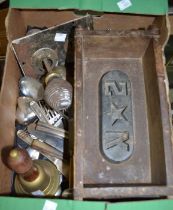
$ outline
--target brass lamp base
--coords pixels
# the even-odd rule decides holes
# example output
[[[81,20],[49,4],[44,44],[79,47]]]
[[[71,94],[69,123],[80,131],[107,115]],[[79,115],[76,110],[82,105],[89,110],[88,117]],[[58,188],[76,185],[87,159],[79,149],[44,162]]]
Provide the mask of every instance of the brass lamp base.
[[[38,190],[36,190],[32,191],[33,187],[33,183],[31,182],[26,182],[26,180],[24,185],[23,185],[20,180],[21,179],[20,175],[16,175],[14,184],[15,190],[16,193],[19,194],[34,195],[41,196],[53,196],[59,194],[60,188],[61,176],[59,172],[54,165],[50,162],[46,160],[34,160],[34,165],[45,170],[42,170],[45,172],[48,178],[48,182],[45,186],[45,182],[43,182],[41,186],[38,186]],[[41,172],[37,179],[35,183],[40,183],[40,180],[43,172]],[[46,179],[45,181],[47,181]]]

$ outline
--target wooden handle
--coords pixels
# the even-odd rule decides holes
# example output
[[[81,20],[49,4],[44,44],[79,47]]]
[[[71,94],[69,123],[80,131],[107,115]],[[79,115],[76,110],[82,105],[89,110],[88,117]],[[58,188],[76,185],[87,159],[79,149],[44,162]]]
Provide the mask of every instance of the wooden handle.
[[[32,160],[29,156],[26,150],[19,148],[16,148],[12,149],[9,153],[9,155],[7,161],[9,167],[17,173],[20,174],[24,174],[28,172],[30,170],[31,170],[33,164]]]
[[[33,149],[35,149],[41,152],[42,154],[42,152],[49,155],[50,153],[50,155],[55,157],[61,160],[63,160],[63,153],[60,151],[56,149],[50,145],[46,143],[42,142],[38,140],[33,140],[32,145],[31,145]]]
[[[39,140],[36,140],[32,139],[32,137],[26,132],[22,130],[18,130],[17,135],[20,138],[25,142],[31,146],[32,148],[37,150],[42,153],[43,152],[47,154],[49,154],[58,158],[62,160],[63,158],[63,153],[57,149],[56,149],[50,145],[46,143]]]

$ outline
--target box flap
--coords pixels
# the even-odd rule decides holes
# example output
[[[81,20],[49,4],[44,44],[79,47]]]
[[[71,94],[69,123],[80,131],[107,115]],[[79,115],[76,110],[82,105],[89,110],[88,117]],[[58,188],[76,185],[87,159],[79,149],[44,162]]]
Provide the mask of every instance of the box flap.
[[[14,210],[23,210],[23,209],[27,210],[31,210],[35,209],[40,210],[67,210],[65,209],[72,210],[91,210],[89,209],[96,210],[104,210],[105,208],[105,203],[103,202],[92,202],[84,201],[86,202],[80,201],[54,199],[50,199],[26,198],[4,197],[0,197],[0,209],[4,209],[9,210],[13,209]]]
[[[165,209],[168,210],[172,210],[173,208],[173,200],[156,200],[152,201],[145,201],[131,202],[117,203],[111,204],[111,203],[107,205],[107,209],[105,210],[144,210],[148,209],[157,210],[161,210]]]
[[[35,209],[40,210],[51,209],[58,210],[62,210],[66,209],[71,210],[91,210],[89,209],[96,210],[144,210],[148,209],[157,210],[161,210],[165,209],[168,210],[172,210],[173,208],[173,200],[166,199],[166,200],[141,201],[133,202],[129,202],[109,203],[101,202],[83,201],[79,201],[56,199],[27,198],[3,197],[4,196],[0,197],[0,209],[12,210],[23,210],[24,207],[25,209],[26,210],[31,210]]]
[[[162,0],[157,0],[157,5],[155,0],[148,0],[147,2],[142,0],[89,0],[68,0],[64,1],[60,0],[53,1],[45,0],[44,1],[40,0],[32,0],[28,1],[18,0],[10,0],[10,7],[13,8],[24,8],[55,9],[69,9],[90,10],[98,11],[111,12],[132,13],[141,14],[145,14],[162,15],[167,13],[168,11],[168,1]]]

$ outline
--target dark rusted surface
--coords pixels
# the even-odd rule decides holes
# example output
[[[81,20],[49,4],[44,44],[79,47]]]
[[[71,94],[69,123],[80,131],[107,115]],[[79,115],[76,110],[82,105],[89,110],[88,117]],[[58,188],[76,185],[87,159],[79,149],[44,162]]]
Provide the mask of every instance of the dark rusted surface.
[[[127,159],[132,155],[133,149],[133,130],[132,107],[131,84],[126,74],[120,71],[113,70],[105,74],[102,78],[100,82],[100,91],[99,95],[100,99],[100,129],[101,127],[100,137],[101,143],[100,141],[101,150],[106,158],[110,161],[117,162],[117,163]]]
[[[89,31],[80,29],[76,32],[75,77],[75,98],[74,102],[75,110],[75,125],[74,134],[75,138],[74,155],[74,199],[80,199],[84,198],[105,199],[120,197],[156,196],[173,195],[173,189],[170,184],[173,183],[172,152],[168,147],[171,143],[171,137],[170,133],[166,135],[164,130],[165,124],[169,125],[169,117],[163,124],[162,117],[163,108],[160,99],[160,85],[157,76],[156,64],[157,58],[153,43],[157,42],[158,32],[155,28],[148,31],[127,31],[121,32],[107,31]],[[163,96],[167,93],[162,91]]]
[[[48,59],[51,65],[58,62],[59,65],[63,65],[65,64],[67,49],[71,48],[73,40],[74,30],[76,26],[80,25],[83,27],[92,27],[92,19],[90,15],[78,18],[68,22],[62,24],[57,26],[54,26],[48,29],[46,29],[35,34],[32,34],[19,39],[13,41],[12,44],[17,59],[22,70],[24,75],[31,76],[35,78],[39,78],[46,73],[46,71],[41,64],[43,59],[47,56]],[[56,37],[57,33],[60,33],[60,35],[65,35],[65,39],[60,41],[60,39]],[[74,60],[73,59],[73,54],[70,59]]]

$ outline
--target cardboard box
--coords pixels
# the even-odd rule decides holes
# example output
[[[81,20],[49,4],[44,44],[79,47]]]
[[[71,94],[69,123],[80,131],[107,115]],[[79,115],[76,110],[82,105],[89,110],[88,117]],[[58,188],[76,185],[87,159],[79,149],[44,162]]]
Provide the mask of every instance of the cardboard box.
[[[131,13],[142,14],[163,15],[167,13],[168,9],[168,1],[162,0],[157,0],[157,5],[155,0],[149,0],[146,2],[142,0],[89,0],[74,0],[76,1],[68,0],[64,1],[60,0],[53,1],[45,0],[44,1],[40,0],[32,0],[28,1],[16,0],[10,0],[10,7],[14,8],[18,8],[27,9],[25,8],[33,9],[31,8],[38,9],[72,9],[87,10],[91,10],[105,12]]]
[[[11,41],[24,36],[27,26],[30,25],[42,27],[45,26],[49,27],[55,25],[74,19],[76,15],[73,11],[43,10],[28,10],[10,9],[6,22],[9,45],[7,51],[7,55],[3,80],[0,98],[0,114],[1,118],[0,125],[0,142],[1,156],[4,157],[5,153],[5,148],[14,144],[15,136],[15,117],[17,98],[19,93],[18,86],[18,81],[21,75],[15,56],[10,47]],[[165,16],[157,16],[149,15],[151,16],[131,15],[113,14],[105,14],[100,17],[94,17],[94,24],[95,28],[105,30],[107,29],[122,30],[144,28],[148,28],[148,26],[154,23],[160,28],[161,34],[157,56],[156,63],[157,69],[157,73],[159,76],[159,80],[160,100],[162,116],[162,125],[164,129],[165,140],[164,144],[168,149],[170,153],[167,157],[165,161],[167,165],[173,159],[172,154],[171,131],[169,115],[169,108],[168,91],[167,78],[164,65],[163,50],[165,43],[168,38],[168,32],[166,18]],[[12,181],[12,172],[3,164],[3,157],[0,162],[1,167],[0,174],[0,193],[3,195],[9,195],[11,191]],[[167,179],[167,184],[173,185],[171,177]],[[102,208],[100,202],[96,209],[106,208],[104,202]],[[7,198],[1,198],[5,201]],[[73,201],[67,201],[67,203],[71,202],[73,203]],[[86,207],[90,209],[91,205]],[[173,171],[173,167],[172,165],[171,171]],[[40,203],[45,199],[41,199]],[[170,192],[168,187],[168,194]],[[69,206],[72,208],[73,204]]]
[[[165,200],[145,201],[141,201],[123,202],[111,203],[99,202],[83,201],[79,201],[51,199],[44,199],[24,198],[4,197],[0,197],[0,209],[13,210],[23,210],[25,207],[25,210],[31,210],[35,209],[40,210],[44,210],[45,205],[51,201],[52,203],[53,201],[53,206],[57,206],[52,210],[67,210],[65,209],[72,210],[91,210],[89,209],[96,210],[144,210],[148,209],[157,210],[161,210],[165,209],[168,210],[172,210],[173,206],[173,200]],[[49,210],[48,207],[46,210]]]

